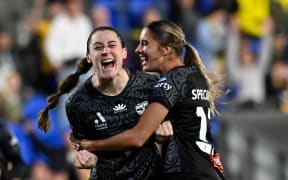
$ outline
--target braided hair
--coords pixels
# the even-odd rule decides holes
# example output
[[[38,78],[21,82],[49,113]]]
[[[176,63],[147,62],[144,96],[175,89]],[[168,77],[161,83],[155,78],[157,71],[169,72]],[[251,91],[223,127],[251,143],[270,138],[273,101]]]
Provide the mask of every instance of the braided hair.
[[[77,84],[79,80],[80,75],[84,74],[88,72],[92,65],[92,64],[88,62],[86,58],[82,58],[77,67],[77,71],[74,73],[69,75],[61,82],[60,83],[58,87],[57,92],[47,97],[47,104],[45,108],[41,110],[38,114],[38,128],[47,133],[51,125],[48,113],[49,110],[55,108],[59,101],[61,95],[62,95],[71,91]]]
[[[79,77],[83,74],[87,73],[90,69],[92,67],[92,63],[88,62],[87,58],[84,58],[80,60],[81,61],[77,64],[77,68],[76,72],[69,75],[62,81],[58,84],[57,92],[48,96],[47,100],[47,104],[45,108],[41,110],[38,114],[38,128],[47,133],[51,125],[49,117],[49,110],[55,108],[57,105],[59,101],[61,95],[68,93],[76,86],[79,80]],[[122,47],[126,47],[122,37],[119,32],[115,29],[111,27],[105,26],[101,26],[96,28],[90,33],[90,34],[87,41],[87,54],[91,53],[90,52],[89,46],[93,34],[99,31],[103,31],[107,30],[115,32],[121,43]]]

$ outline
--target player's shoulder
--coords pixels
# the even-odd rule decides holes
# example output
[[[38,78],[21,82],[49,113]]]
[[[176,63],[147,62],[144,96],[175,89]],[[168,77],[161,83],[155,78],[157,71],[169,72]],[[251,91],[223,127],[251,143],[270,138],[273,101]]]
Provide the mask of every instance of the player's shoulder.
[[[83,82],[80,83],[74,88],[70,91],[68,101],[69,102],[75,99],[76,99],[81,96],[81,97],[86,95],[89,90],[90,89],[92,88],[91,79],[89,78],[87,79]]]
[[[139,80],[142,81],[151,81],[155,82],[159,79],[159,75],[156,73],[152,73],[146,72],[142,70],[134,69],[130,69],[126,68],[126,70],[129,76],[132,78],[134,77],[134,78]]]
[[[197,67],[192,65],[190,66],[179,66],[172,69],[163,75],[164,76],[168,78],[166,79],[173,79],[177,78],[178,80],[178,78],[185,79],[189,76],[197,75],[201,75],[200,71],[196,68]]]

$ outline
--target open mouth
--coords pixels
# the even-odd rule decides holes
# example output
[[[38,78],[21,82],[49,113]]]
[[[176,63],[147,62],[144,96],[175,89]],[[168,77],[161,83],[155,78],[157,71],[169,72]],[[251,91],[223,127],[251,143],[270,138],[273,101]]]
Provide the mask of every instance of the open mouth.
[[[148,57],[144,56],[140,56],[140,60],[142,61],[142,64],[144,64],[148,61]]]
[[[105,60],[101,62],[102,67],[105,69],[113,68],[115,64],[115,60],[111,59],[107,59],[109,60]]]

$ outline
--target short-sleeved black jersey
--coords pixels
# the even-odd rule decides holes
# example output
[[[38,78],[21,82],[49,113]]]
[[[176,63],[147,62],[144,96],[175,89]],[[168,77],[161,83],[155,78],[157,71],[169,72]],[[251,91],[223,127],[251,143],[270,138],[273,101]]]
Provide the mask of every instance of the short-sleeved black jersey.
[[[206,80],[202,74],[193,66],[181,66],[173,69],[165,74],[162,75],[155,86],[151,98],[151,102],[160,102],[168,108],[169,112],[167,116],[167,119],[171,120],[174,132],[174,136],[163,149],[164,169],[164,173],[171,173],[180,172],[194,174],[208,174],[207,177],[211,176],[209,175],[212,167],[209,159],[213,152],[212,139],[211,137],[209,121],[210,117],[209,93]],[[212,177],[214,176],[215,171],[213,170]]]
[[[102,94],[93,87],[90,78],[72,94],[67,102],[66,107],[67,114],[72,130],[74,136],[80,139],[101,139],[109,137],[131,128],[138,122],[140,116],[148,105],[149,95],[150,95],[158,77],[139,71],[126,69],[129,75],[129,80],[127,85],[119,95],[115,96],[107,96]],[[98,157],[98,161],[96,167],[96,171],[93,170],[90,179],[102,179],[106,180],[113,179],[149,179],[156,174],[160,157],[158,153],[153,139],[150,138],[142,148],[133,148],[125,151],[95,152]]]

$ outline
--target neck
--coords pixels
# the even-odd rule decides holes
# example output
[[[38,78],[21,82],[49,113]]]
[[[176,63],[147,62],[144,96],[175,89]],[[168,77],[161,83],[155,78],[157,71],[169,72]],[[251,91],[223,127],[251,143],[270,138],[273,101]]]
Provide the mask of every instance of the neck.
[[[121,93],[128,83],[129,77],[127,73],[124,69],[121,69],[119,73],[112,79],[99,79],[99,77],[95,74],[92,78],[92,83],[95,88],[100,92],[105,95],[110,96],[115,96]]]
[[[169,60],[168,60],[164,67],[163,66],[162,73],[165,73],[176,67],[183,66],[184,64],[180,58],[175,58],[177,59]]]

